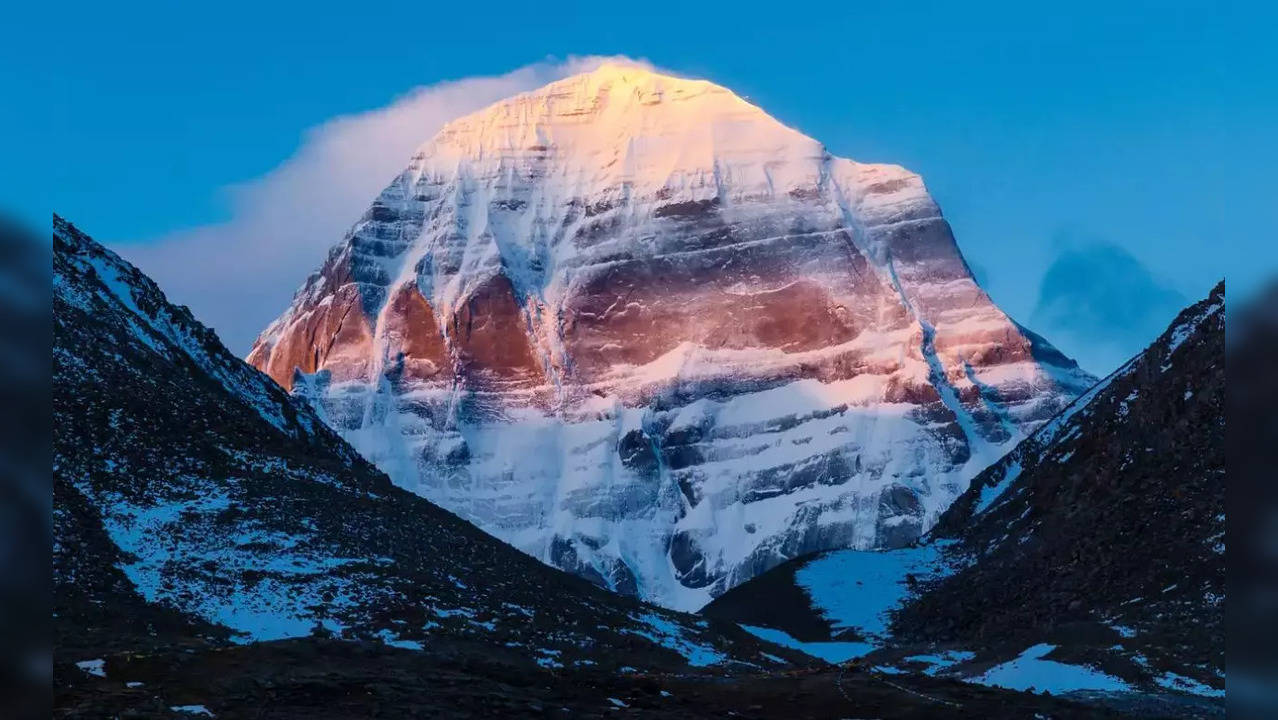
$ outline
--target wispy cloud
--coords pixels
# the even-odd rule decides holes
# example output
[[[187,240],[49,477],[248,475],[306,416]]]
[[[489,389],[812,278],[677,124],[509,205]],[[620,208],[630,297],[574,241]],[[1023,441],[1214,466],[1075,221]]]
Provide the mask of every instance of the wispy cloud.
[[[175,302],[185,304],[235,352],[245,354],[259,331],[284,310],[294,291],[378,193],[405,166],[414,150],[433,136],[448,121],[510,96],[596,67],[604,61],[647,64],[629,59],[591,56],[536,63],[499,76],[469,78],[417,88],[382,109],[333,119],[309,131],[295,154],[265,176],[227,189],[231,196],[232,216],[227,222],[174,233],[149,243],[119,245],[114,249],[152,276]]]
[[[1151,272],[1139,259],[1120,246],[1100,239],[1059,239],[1057,256],[1044,274],[1031,324],[1092,373],[1104,375],[1152,342],[1187,302],[1185,297]]]

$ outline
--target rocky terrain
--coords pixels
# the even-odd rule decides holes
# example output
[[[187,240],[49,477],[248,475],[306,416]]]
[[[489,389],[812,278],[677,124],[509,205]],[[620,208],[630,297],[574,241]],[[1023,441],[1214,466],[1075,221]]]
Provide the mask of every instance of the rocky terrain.
[[[693,667],[781,667],[811,662],[799,654],[769,646],[734,627],[642,605],[536,562],[417,496],[394,486],[315,417],[312,410],[225,350],[184,308],[171,306],[151,280],[59,219],[54,232],[54,588],[58,653],[62,658],[93,659],[97,653],[179,643],[211,646],[312,635],[379,642],[397,648],[422,648],[445,636],[453,646],[478,645],[486,655],[531,667],[561,668],[584,665],[610,671],[685,671]]]
[[[311,400],[326,422],[395,481],[541,560],[619,592],[687,611],[790,558],[833,548],[906,546],[929,528],[976,474],[1094,382],[1077,365],[1000,311],[973,279],[945,220],[918,176],[901,168],[843,160],[719,85],[609,64],[456,120],[423,146],[298,291],[290,307],[262,333],[247,359],[293,393]]]
[[[1162,711],[1192,717],[1223,714],[1224,678],[1224,485],[1225,316],[1223,282],[1205,299],[1186,309],[1150,347],[1098,384],[975,479],[920,545],[884,553],[843,551],[792,562],[726,594],[702,611],[708,616],[779,629],[806,641],[870,640],[860,653],[866,663],[1006,686],[1092,694],[1094,699],[1122,703],[1136,693],[1173,704]]]
[[[1132,713],[1088,707],[1066,700],[1030,693],[1016,693],[932,677],[887,675],[862,668],[811,668],[783,673],[703,674],[608,674],[586,668],[561,671],[513,666],[483,655],[397,649],[382,644],[306,638],[198,651],[176,650],[106,656],[99,676],[68,666],[58,676],[54,717],[215,718],[309,718],[329,720],[370,717],[417,718],[644,718],[671,720],[733,717],[748,720],[820,720],[865,717],[892,719],[972,718],[986,720],[1033,718],[1131,718]]]
[[[615,717],[687,718],[966,717],[1124,717],[1118,712],[1095,713],[1070,701],[928,677],[888,675],[868,666],[833,667],[723,622],[671,612],[611,593],[538,562],[390,482],[319,421],[309,407],[233,356],[184,308],[172,306],[152,281],[61,219],[54,218],[54,280],[53,717],[84,718]]]

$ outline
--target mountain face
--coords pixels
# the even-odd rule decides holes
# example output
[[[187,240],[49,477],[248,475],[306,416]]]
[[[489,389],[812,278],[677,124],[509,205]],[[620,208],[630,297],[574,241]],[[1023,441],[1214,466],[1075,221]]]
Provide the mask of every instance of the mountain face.
[[[792,562],[731,591],[702,612],[710,617],[774,626],[815,641],[842,633],[872,635],[883,649],[869,656],[874,661],[903,664],[907,668],[969,679],[1009,682],[1014,670],[1043,664],[1059,677],[1086,674],[1078,690],[1135,690],[1221,697],[1224,691],[1225,505],[1224,419],[1225,383],[1224,284],[1183,312],[1151,346],[1102,381],[972,481],[971,486],[943,515],[924,543],[911,548],[879,553],[843,551]],[[791,598],[768,608],[766,598]]]
[[[547,567],[390,482],[322,423],[311,409],[224,349],[184,308],[172,306],[149,279],[60,219],[54,219],[54,613],[60,662],[99,657],[106,652],[186,645],[193,648],[318,635],[413,650],[480,647],[486,659],[523,667],[686,671],[695,667],[767,667],[803,657],[759,642],[738,629],[639,604]]]
[[[896,166],[862,164],[837,157],[722,87],[610,64],[505,101],[446,125],[379,196],[251,349],[248,361],[319,408],[323,419],[401,486],[430,499],[533,556],[614,590],[689,610],[790,557],[832,548],[905,546],[927,529],[979,471],[1090,385],[1093,379],[1044,341],[1007,318],[975,283],[943,217],[918,176]]]

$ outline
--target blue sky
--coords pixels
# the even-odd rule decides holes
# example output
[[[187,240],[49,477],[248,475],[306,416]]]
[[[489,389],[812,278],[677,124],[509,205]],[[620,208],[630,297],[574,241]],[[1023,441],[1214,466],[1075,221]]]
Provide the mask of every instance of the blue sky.
[[[0,131],[12,141],[0,196],[20,213],[42,220],[52,208],[123,252],[165,242],[177,234],[234,220],[238,187],[267,175],[296,155],[332,119],[387,107],[416,88],[467,77],[499,75],[551,57],[618,53],[728,86],[783,120],[854,160],[897,162],[921,173],[953,225],[961,247],[998,303],[1099,373],[1141,348],[1182,302],[1203,295],[1220,276],[1252,286],[1278,263],[1273,171],[1278,163],[1278,59],[1271,36],[1278,14],[1269,3],[1070,3],[1044,10],[1031,3],[830,3],[777,4],[437,3],[388,4],[130,3],[131,11],[73,2],[59,6],[55,35],[18,34],[0,71],[8,98],[0,115]],[[302,277],[294,270],[280,279],[278,306],[216,319],[213,324],[238,352],[266,318],[279,312]],[[183,276],[159,277],[169,294],[184,302]],[[191,292],[190,303],[201,316],[217,300]],[[317,265],[322,249],[301,266]]]

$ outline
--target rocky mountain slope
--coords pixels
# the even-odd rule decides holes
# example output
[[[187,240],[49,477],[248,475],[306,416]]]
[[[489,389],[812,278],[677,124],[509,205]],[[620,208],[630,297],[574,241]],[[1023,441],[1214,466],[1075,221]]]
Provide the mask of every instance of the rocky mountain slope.
[[[63,659],[105,650],[185,643],[203,645],[322,635],[412,649],[443,643],[483,647],[485,655],[531,666],[685,671],[693,667],[773,666],[803,657],[765,646],[733,627],[642,605],[547,567],[392,483],[318,420],[312,410],[227,351],[185,308],[171,306],[150,279],[58,218],[54,227],[54,566],[58,652]]]
[[[545,566],[393,484],[321,423],[310,408],[234,357],[184,308],[172,306],[149,279],[61,219],[54,218],[54,455],[53,530],[54,718],[616,717],[673,718],[825,718],[832,713],[889,718],[954,717],[1015,718],[1042,712],[1064,717],[1082,710],[1069,702],[926,677],[892,678],[825,667],[813,659],[759,640],[734,626],[646,606]]]
[[[965,641],[1041,633],[1066,624],[1101,622],[1114,629],[1116,647],[1104,645],[1107,654],[1177,675],[1168,685],[1224,687],[1225,515],[1225,303],[1223,282],[1205,299],[1186,309],[1155,343],[1094,388],[1015,451],[981,475],[936,526],[936,542],[954,541],[945,551],[962,570],[924,586],[922,593],[896,613],[893,628],[900,636]],[[1079,648],[1074,656],[1099,663],[1107,659]],[[1100,638],[1076,644],[1105,644]]]
[[[809,640],[868,636],[880,649],[867,656],[871,661],[1012,686],[1035,668],[1072,679],[1072,690],[1140,691],[1224,697],[1224,323],[1224,283],[1205,299],[1186,309],[1150,347],[1094,387],[974,480],[920,546],[885,553],[839,552],[793,562],[730,592],[705,609],[705,615],[786,629]],[[792,599],[764,610],[771,597]]]
[[[901,168],[842,160],[724,88],[631,67],[606,65],[453,121],[422,147],[297,293],[290,307],[262,333],[247,360],[320,408],[323,419],[393,479],[532,555],[611,589],[677,608],[695,609],[728,588],[792,557],[830,548],[901,547],[926,531],[974,475],[1090,385],[1093,379],[1044,341],[1007,318],[975,283],[946,223],[919,177]]]

